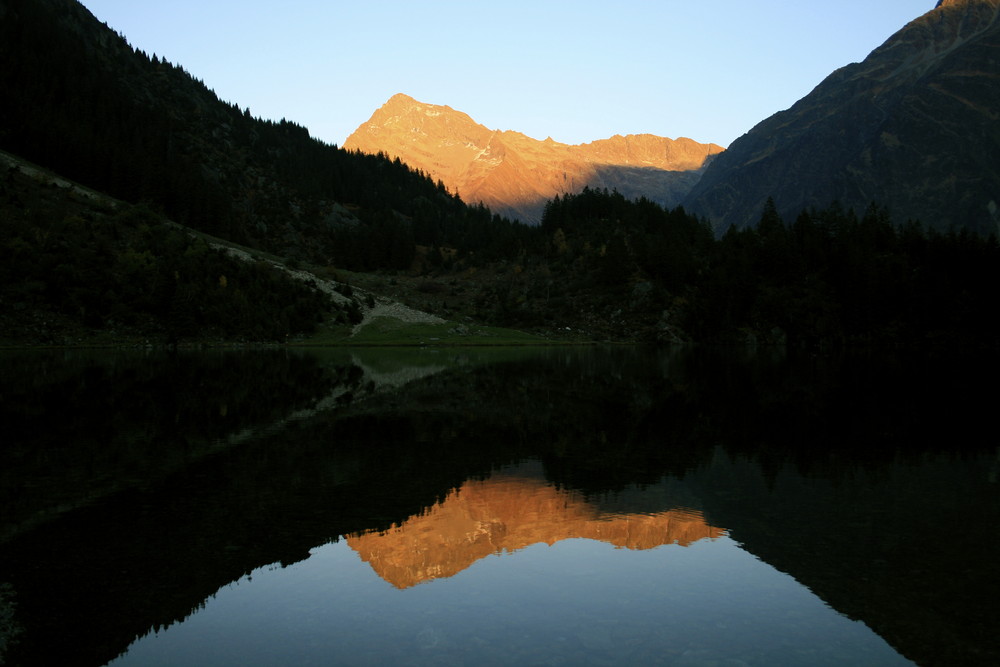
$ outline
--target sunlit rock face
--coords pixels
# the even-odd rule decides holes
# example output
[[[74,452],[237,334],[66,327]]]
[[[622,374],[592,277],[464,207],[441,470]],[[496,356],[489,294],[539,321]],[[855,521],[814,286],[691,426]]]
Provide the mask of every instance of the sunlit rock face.
[[[704,144],[685,138],[671,139],[648,134],[620,136],[578,145],[562,144],[549,138],[542,142],[515,131],[489,130],[466,114],[448,107],[422,103],[398,93],[380,108],[345,141],[344,148],[374,154],[382,152],[428,174],[470,204],[483,203],[493,211],[531,224],[540,221],[545,202],[557,195],[578,192],[586,187],[615,189],[631,199],[643,196],[667,206],[675,206],[694,184],[708,161],[724,149],[716,144]]]
[[[569,538],[584,538],[605,542],[620,548],[649,549],[670,544],[688,545],[698,540],[718,538],[726,534],[723,529],[708,525],[699,510],[675,509],[646,514],[605,513],[577,492],[558,489],[540,478],[516,470],[495,475],[484,481],[468,481],[422,515],[413,517],[387,531],[347,536],[347,542],[378,575],[398,588],[405,588],[434,579],[453,576],[486,556],[515,551],[534,544],[552,544]]]
[[[912,218],[938,230],[967,229],[984,234],[1000,231],[1000,34],[1000,0],[942,0],[937,7],[906,25],[863,61],[836,70],[795,105],[768,118],[730,145],[708,168],[683,203],[687,210],[708,217],[718,231],[757,223],[767,198],[773,197],[781,214],[790,222],[804,209],[825,208],[835,201],[861,215],[872,201],[888,208],[893,220],[901,224]]]

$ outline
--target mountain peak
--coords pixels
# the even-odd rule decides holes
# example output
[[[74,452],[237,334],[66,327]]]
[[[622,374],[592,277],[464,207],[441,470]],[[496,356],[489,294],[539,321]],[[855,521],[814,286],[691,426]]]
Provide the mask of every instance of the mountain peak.
[[[1000,176],[994,167],[1000,140],[986,129],[996,127],[994,110],[1000,106],[1000,88],[996,87],[995,46],[1000,38],[1000,0],[941,0],[937,7],[907,24],[861,62],[839,68],[790,108],[762,121],[730,146],[710,167],[683,203],[686,209],[713,220],[717,228],[752,225],[770,196],[783,216],[795,217],[800,211],[827,206],[832,200],[860,212],[873,201],[888,208],[896,221],[921,220],[926,226],[943,231],[962,227],[985,235],[1000,229],[1000,210],[996,194]]]
[[[583,187],[616,189],[629,198],[642,196],[667,206],[675,206],[700,175],[702,167],[723,148],[715,144],[703,144],[684,138],[676,140],[649,134],[618,136],[579,145],[566,145],[548,137],[542,142],[514,130],[496,131],[477,123],[468,115],[451,107],[426,104],[400,93],[393,96],[346,139],[343,148],[370,153],[385,153],[427,173],[472,205],[480,201],[496,212],[529,223],[539,222],[545,202],[557,195],[579,192]]]
[[[396,93],[387,100],[379,109],[381,111],[390,111],[407,110],[417,106],[421,106],[421,103],[415,99],[403,93]]]
[[[415,99],[404,93],[396,93],[390,97],[386,104],[412,103],[417,101]]]
[[[429,105],[424,105],[413,97],[403,93],[397,93],[392,96],[382,105],[381,109],[410,108],[416,106],[431,106]]]
[[[996,6],[1000,6],[1000,0],[938,0],[938,1],[934,9],[953,7],[958,7],[967,6],[975,4],[984,4]]]

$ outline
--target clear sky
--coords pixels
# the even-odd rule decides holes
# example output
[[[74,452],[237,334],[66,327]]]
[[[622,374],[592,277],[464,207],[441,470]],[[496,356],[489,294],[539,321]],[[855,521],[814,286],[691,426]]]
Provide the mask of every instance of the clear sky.
[[[427,103],[452,106],[493,130],[515,129],[535,138],[577,144],[620,134],[649,133],[675,138],[682,136],[726,146],[762,119],[795,103],[836,68],[860,60],[908,22],[933,8],[937,0],[603,0],[458,1],[336,0],[81,0],[96,17],[124,35],[133,46],[182,66],[220,96],[263,118],[291,120],[308,128],[313,136],[338,145],[392,95],[401,92]]]

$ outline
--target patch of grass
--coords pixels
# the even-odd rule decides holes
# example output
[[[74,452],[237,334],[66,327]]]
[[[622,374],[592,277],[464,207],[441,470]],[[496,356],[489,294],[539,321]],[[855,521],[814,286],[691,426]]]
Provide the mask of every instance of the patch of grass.
[[[311,335],[297,338],[289,341],[292,345],[327,346],[331,346],[351,344],[350,340],[353,327],[345,325],[323,324],[318,326],[316,332]]]

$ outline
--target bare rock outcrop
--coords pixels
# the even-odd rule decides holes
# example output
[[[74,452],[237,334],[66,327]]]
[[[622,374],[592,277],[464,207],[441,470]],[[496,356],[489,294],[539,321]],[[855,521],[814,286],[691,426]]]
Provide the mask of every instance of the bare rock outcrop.
[[[579,145],[564,144],[548,138],[542,142],[515,131],[491,130],[475,122],[471,117],[448,106],[425,104],[403,94],[394,95],[345,141],[343,148],[375,154],[382,152],[428,174],[471,204],[483,203],[493,211],[529,223],[539,223],[545,202],[557,195],[578,192],[585,187],[615,189],[631,199],[642,196],[667,206],[675,206],[696,182],[706,164],[723,149],[720,145],[700,143],[687,138],[671,139],[648,134],[613,137]]]

